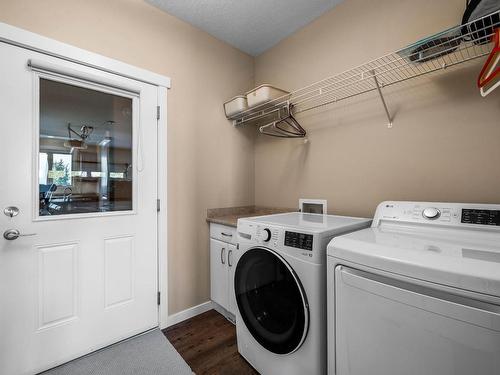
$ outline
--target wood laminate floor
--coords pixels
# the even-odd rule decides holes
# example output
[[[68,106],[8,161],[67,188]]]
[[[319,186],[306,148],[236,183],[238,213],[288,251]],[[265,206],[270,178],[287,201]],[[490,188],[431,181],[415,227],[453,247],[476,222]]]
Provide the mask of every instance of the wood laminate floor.
[[[198,375],[260,375],[239,354],[237,350],[235,326],[225,319],[226,318],[214,310],[206,312],[164,330],[165,335],[191,368]]]

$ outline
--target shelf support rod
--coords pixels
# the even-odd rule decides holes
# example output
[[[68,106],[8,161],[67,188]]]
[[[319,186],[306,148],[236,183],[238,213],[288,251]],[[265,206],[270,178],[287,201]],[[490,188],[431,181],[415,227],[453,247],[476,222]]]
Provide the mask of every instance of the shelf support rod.
[[[393,122],[386,103],[385,99],[381,90],[381,88],[374,70],[371,70],[372,75],[376,86],[377,90],[382,102],[386,115],[388,119],[388,128],[392,128],[393,124]]]

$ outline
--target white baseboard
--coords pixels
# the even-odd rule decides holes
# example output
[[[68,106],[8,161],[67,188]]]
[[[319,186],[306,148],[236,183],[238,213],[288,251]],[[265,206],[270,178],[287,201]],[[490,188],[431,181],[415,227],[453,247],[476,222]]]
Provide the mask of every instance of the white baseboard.
[[[213,309],[228,319],[231,323],[235,324],[235,315],[229,312],[219,305],[217,303],[213,302],[212,305],[213,305]]]
[[[167,321],[167,327],[171,326],[198,315],[210,310],[213,309],[213,304],[211,300],[206,302],[198,305],[168,316]]]

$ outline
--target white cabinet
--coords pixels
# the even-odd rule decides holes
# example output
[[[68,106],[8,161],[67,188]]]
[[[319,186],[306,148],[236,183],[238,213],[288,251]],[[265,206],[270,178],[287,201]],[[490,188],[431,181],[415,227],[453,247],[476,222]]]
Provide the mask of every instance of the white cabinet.
[[[234,289],[234,270],[236,263],[236,228],[217,224],[211,224],[210,233],[210,265],[211,287],[211,300],[224,310],[216,308],[229,318],[234,320],[234,316],[236,311],[236,303]]]

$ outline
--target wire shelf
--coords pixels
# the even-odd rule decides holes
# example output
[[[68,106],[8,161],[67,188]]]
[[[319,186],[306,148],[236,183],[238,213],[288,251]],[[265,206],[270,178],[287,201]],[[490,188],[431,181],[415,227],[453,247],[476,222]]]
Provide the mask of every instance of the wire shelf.
[[[291,106],[293,114],[297,114],[338,102],[358,95],[377,90],[381,93],[380,89],[388,86],[460,64],[489,54],[491,50],[491,38],[494,33],[495,28],[500,27],[500,10],[466,24],[455,27],[429,37],[393,53],[384,56],[297,90],[259,106],[247,110],[231,118],[235,126],[247,123],[260,123],[272,116],[279,116],[282,110]],[[390,124],[391,120],[383,96],[381,96]]]

